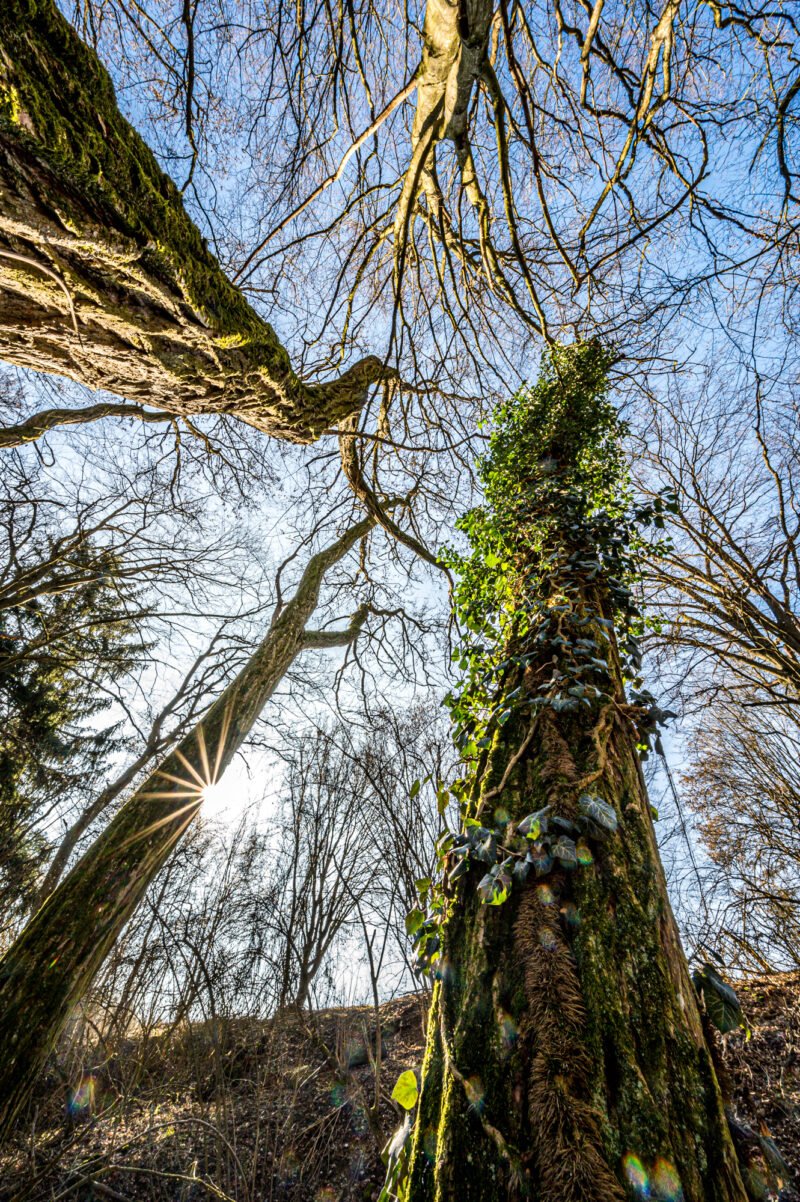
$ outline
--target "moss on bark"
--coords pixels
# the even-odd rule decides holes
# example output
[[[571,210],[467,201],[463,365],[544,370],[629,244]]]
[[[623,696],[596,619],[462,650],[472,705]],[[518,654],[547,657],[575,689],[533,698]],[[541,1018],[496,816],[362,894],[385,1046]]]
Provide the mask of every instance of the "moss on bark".
[[[467,517],[474,555],[460,563],[459,605],[474,634],[471,676],[453,707],[468,748],[482,747],[462,816],[494,831],[507,866],[518,856],[516,827],[528,815],[543,812],[550,827],[567,833],[564,855],[555,854],[553,829],[539,847],[541,877],[514,884],[502,904],[482,905],[477,887],[485,862],[457,879],[443,931],[417,1121],[403,1202],[482,1202],[528,1198],[543,1202],[612,1202],[645,1197],[667,1202],[746,1202],[744,1190],[695,996],[667,895],[636,745],[652,717],[647,703],[626,701],[614,619],[631,645],[634,606],[624,577],[634,571],[618,421],[604,397],[604,354],[594,346],[555,351],[539,386],[508,402],[481,467],[489,504]],[[605,828],[582,819],[587,802],[599,805]]]
[[[59,373],[178,414],[231,413],[272,436],[307,442],[361,407],[369,386],[387,375],[379,359],[368,355],[335,380],[314,386],[298,378],[273,328],[259,316],[226,277],[184,207],[180,193],[136,131],[119,112],[110,78],[93,51],[82,42],[51,0],[7,0],[0,18],[0,353],[5,359],[36,370]]]

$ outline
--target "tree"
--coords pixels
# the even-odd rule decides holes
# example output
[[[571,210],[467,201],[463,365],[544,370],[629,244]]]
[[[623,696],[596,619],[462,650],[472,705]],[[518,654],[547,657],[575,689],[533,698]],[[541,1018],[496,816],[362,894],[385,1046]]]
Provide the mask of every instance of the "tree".
[[[722,703],[703,715],[689,743],[690,760],[683,777],[712,866],[705,878],[710,917],[698,932],[698,942],[713,943],[727,962],[748,971],[800,966],[800,775],[797,768],[800,737],[794,706],[745,708]]]
[[[279,946],[279,1004],[301,1008],[309,1004],[312,986],[337,937],[341,935],[368,888],[374,869],[374,851],[364,805],[365,777],[338,749],[326,731],[320,731],[298,740],[289,757],[287,780],[288,797],[283,802],[280,821],[282,836],[276,850],[278,868],[274,906],[274,924]]]
[[[740,691],[750,704],[782,706],[800,701],[800,538],[798,413],[795,399],[776,397],[767,402],[757,378],[751,388],[727,386],[724,408],[710,379],[700,380],[699,396],[685,397],[680,388],[652,414],[652,445],[646,461],[649,487],[670,489],[675,498],[674,512],[664,513],[664,528],[670,541],[647,566],[646,580],[650,609],[660,621],[659,631],[648,639],[662,657],[662,669],[688,681],[695,694],[713,703],[715,696],[735,702]]]
[[[217,586],[225,562],[233,560],[239,584],[243,540],[236,533],[205,532],[210,500],[205,489],[181,485],[169,463],[163,475],[156,456],[134,467],[126,446],[112,449],[96,436],[91,447],[71,445],[69,471],[29,451],[5,453],[0,516],[0,663],[3,722],[4,860],[6,871],[27,840],[36,854],[24,889],[16,887],[16,870],[6,882],[13,905],[4,906],[4,944],[29,907],[52,891],[79,841],[110,804],[196,723],[205,698],[219,688],[221,640],[237,615],[229,613],[162,705],[136,704],[143,680],[152,688],[151,664],[157,640],[166,627],[171,637],[179,637],[183,612],[174,605],[185,586],[192,629],[198,626],[196,615],[208,612],[209,588]],[[138,753],[119,771],[123,750],[135,747]],[[102,731],[103,713],[113,707],[113,725]],[[170,616],[160,617],[166,599]],[[42,879],[34,869],[47,866]]]
[[[180,192],[121,115],[99,60],[48,0],[17,0],[4,11],[2,257],[4,356],[39,370],[61,371],[163,411],[188,415],[224,409],[278,436],[308,439],[360,410],[371,385],[408,377],[405,398],[428,397],[441,382],[459,403],[495,388],[522,365],[528,341],[574,325],[622,334],[642,358],[664,339],[667,315],[715,285],[747,272],[747,299],[765,315],[775,279],[791,289],[798,181],[794,145],[797,22],[790,11],[757,3],[686,6],[638,0],[627,8],[622,36],[616,6],[542,0],[533,6],[472,0],[467,11],[431,2],[423,16],[388,13],[368,1],[313,15],[281,0],[272,22],[228,3],[194,4],[184,13],[163,2],[72,5],[85,36],[116,69],[137,114],[147,115],[152,144],[183,184]],[[235,281],[287,327],[301,314],[296,345],[326,375],[369,348],[338,381],[308,387],[299,379],[271,328],[228,280],[187,215],[188,204]],[[85,410],[39,414],[7,438],[32,438],[54,424],[141,410],[109,401]],[[436,416],[451,432],[461,416],[440,402]],[[742,148],[741,163],[730,162],[734,136]],[[386,390],[383,417],[398,399]]]
[[[468,773],[453,786],[462,806],[462,831],[443,845],[445,877],[413,918],[420,964],[436,976],[420,1097],[404,1199],[493,1199],[532,1194],[546,1202],[623,1199],[627,1188],[699,1202],[746,1199],[699,1008],[666,892],[637,751],[657,723],[659,711],[650,697],[638,691],[637,611],[630,592],[637,572],[636,525],[661,515],[661,505],[632,507],[619,442],[621,427],[605,395],[608,355],[594,343],[554,350],[536,387],[520,393],[501,409],[481,470],[487,504],[466,516],[472,555],[458,559],[457,611],[469,630],[462,657],[467,679],[450,704]],[[635,682],[626,699],[623,680]]]
[[[245,666],[203,717],[140,785],[104,831],[39,910],[0,960],[0,1135],[8,1131],[75,1003],[79,1001],[151,882],[200,809],[204,788],[215,782],[228,765],[295,658],[309,648],[328,648],[351,644],[366,618],[365,610],[357,611],[346,630],[308,630],[307,625],[316,608],[325,574],[372,530],[374,519],[366,518],[349,526],[339,538],[310,558],[292,598],[277,607],[270,629]]]
[[[4,934],[26,910],[36,890],[38,874],[48,854],[48,842],[41,832],[41,822],[85,781],[96,781],[108,758],[121,745],[118,722],[97,729],[99,718],[111,705],[105,689],[128,672],[144,651],[134,616],[108,579],[90,580],[62,593],[0,607],[0,903]]]
[[[51,0],[24,0],[4,8],[1,30],[5,50],[0,121],[3,238],[0,328],[7,358],[19,364],[66,375],[186,417],[206,412],[232,412],[268,434],[305,442],[360,408],[366,388],[385,374],[375,356],[361,360],[331,384],[309,385],[298,378],[274,331],[228,281],[184,209],[176,184],[160,170],[150,150],[118,111],[110,79],[92,51],[83,44]],[[49,411],[3,435],[4,446],[27,441],[55,425],[131,412],[129,407],[105,402],[84,413]]]

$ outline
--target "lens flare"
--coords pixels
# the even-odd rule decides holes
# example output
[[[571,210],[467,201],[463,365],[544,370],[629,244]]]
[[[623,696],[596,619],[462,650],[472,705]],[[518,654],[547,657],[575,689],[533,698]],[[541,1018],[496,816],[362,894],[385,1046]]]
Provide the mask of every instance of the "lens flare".
[[[284,1178],[292,1179],[298,1176],[300,1171],[300,1165],[297,1155],[293,1149],[286,1150],[281,1159],[281,1168]]]
[[[510,1014],[501,1009],[498,1013],[498,1022],[500,1029],[501,1037],[507,1047],[511,1047],[516,1041],[518,1034],[518,1028]]]
[[[555,932],[550,928],[544,926],[539,929],[538,938],[540,946],[546,950],[551,951],[555,951],[558,946],[558,939]]]
[[[442,959],[433,967],[432,974],[435,980],[442,981],[449,984],[454,982],[456,977],[456,972],[452,963],[447,959]]]
[[[641,1160],[632,1153],[628,1153],[622,1158],[623,1169],[629,1184],[639,1198],[651,1198],[650,1181],[649,1176]]]
[[[680,1179],[673,1165],[662,1157],[658,1157],[653,1166],[651,1177],[653,1196],[661,1202],[683,1202],[684,1196]]]
[[[565,923],[569,930],[576,930],[581,924],[581,915],[574,903],[569,902],[562,906],[560,912]]]
[[[340,1108],[344,1103],[346,1099],[346,1092],[344,1086],[340,1084],[335,1084],[330,1092],[331,1104],[336,1108]]]
[[[425,1131],[423,1137],[423,1150],[425,1157],[432,1164],[436,1161],[437,1138],[436,1130],[432,1127],[428,1127]]]
[[[471,1108],[480,1113],[483,1109],[485,1098],[485,1092],[480,1077],[476,1075],[472,1075],[464,1081],[464,1086]]]
[[[497,807],[494,812],[494,817],[496,825],[501,826],[507,825],[510,821],[510,814],[504,807]]]
[[[586,866],[591,864],[594,858],[591,850],[589,846],[584,840],[580,839],[577,843],[576,848],[576,854],[579,864]]]
[[[96,1083],[93,1075],[86,1075],[81,1078],[77,1087],[69,1092],[68,1107],[71,1114],[77,1115],[94,1109]]]
[[[541,883],[536,886],[536,891],[540,904],[546,906],[550,906],[555,904],[556,898],[552,888],[547,883]]]
[[[364,1108],[360,1104],[353,1107],[351,1115],[351,1126],[354,1132],[360,1136],[364,1136],[368,1133],[369,1127],[368,1120]]]

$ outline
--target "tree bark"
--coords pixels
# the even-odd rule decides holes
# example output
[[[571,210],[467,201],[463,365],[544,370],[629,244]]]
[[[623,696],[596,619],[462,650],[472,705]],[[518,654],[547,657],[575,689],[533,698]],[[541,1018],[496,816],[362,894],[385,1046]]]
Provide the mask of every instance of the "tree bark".
[[[120,114],[109,75],[50,0],[6,0],[0,16],[0,353],[7,361],[39,371],[56,373],[178,415],[229,413],[272,436],[306,443],[360,408],[370,385],[391,375],[376,356],[366,356],[330,383],[310,384],[298,378],[276,334],[229,281],[186,212],[179,192],[138,134]],[[58,423],[48,410],[45,423],[27,422],[0,444],[26,441]],[[66,410],[65,423],[76,422],[75,412]]]
[[[344,632],[325,632],[325,640],[305,627],[317,605],[323,577],[375,524],[370,516],[349,528],[338,540],[310,559],[296,592],[274,620],[269,631],[241,673],[220,696],[203,719],[160,764],[124,806],[49,898],[0,961],[0,1140],[7,1134],[75,1004],[79,1002],[149,885],[201,808],[203,789],[222,774],[296,656],[308,646],[347,644],[356,636],[365,616],[360,610]]]
[[[545,883],[526,883],[501,907],[482,906],[475,889],[482,867],[462,880],[458,907],[445,935],[441,979],[435,984],[423,1075],[423,1088],[412,1156],[409,1202],[487,1202],[531,1196],[546,1202],[609,1202],[637,1195],[624,1187],[641,1171],[650,1179],[650,1196],[672,1202],[745,1202],[746,1196],[727,1129],[722,1097],[702,1028],[695,995],[668,898],[633,738],[616,719],[608,742],[601,788],[621,818],[620,832],[587,867],[554,873]],[[593,763],[591,731],[555,719],[547,723],[502,797],[516,822],[565,793]],[[483,780],[483,792],[497,784],[526,731],[517,727],[493,747]]]
[[[456,596],[479,597],[465,616],[475,634],[477,669],[461,710],[486,739],[462,812],[496,834],[510,895],[498,905],[482,902],[477,885],[496,851],[470,850],[466,875],[443,886],[450,912],[441,931],[418,1114],[411,1143],[406,1202],[492,1202],[533,1197],[538,1202],[617,1202],[639,1196],[675,1202],[747,1202],[723,1099],[668,896],[637,749],[651,716],[643,703],[627,703],[613,622],[623,612],[627,643],[635,610],[623,578],[606,575],[609,558],[630,573],[626,530],[608,482],[624,476],[618,452],[607,472],[602,459],[612,421],[606,401],[585,401],[574,413],[559,394],[573,362],[562,348],[550,378],[533,393],[544,435],[528,438],[526,409],[514,399],[508,429],[493,436],[484,479],[491,504],[473,516],[474,550]],[[511,875],[511,858],[526,853],[519,822],[547,807],[550,843],[532,841],[528,878]],[[609,807],[605,833],[583,817],[598,798]],[[572,854],[554,855],[555,831],[567,830]],[[487,663],[495,664],[497,685],[486,693]],[[495,653],[485,647],[499,627]],[[449,854],[449,869],[464,862]]]

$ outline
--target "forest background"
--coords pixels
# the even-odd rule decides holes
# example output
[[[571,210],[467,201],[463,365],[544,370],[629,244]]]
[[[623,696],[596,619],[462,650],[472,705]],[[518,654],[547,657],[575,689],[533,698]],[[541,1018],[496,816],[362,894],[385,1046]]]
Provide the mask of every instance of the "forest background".
[[[207,783],[201,816],[155,879],[87,995],[73,1038],[114,1040],[196,1019],[273,1013],[283,1005],[362,1003],[417,987],[405,924],[444,822],[457,820],[441,788],[458,769],[441,701],[458,679],[444,548],[465,545],[454,521],[479,499],[475,471],[497,402],[535,378],[544,346],[596,336],[614,348],[613,398],[627,425],[626,455],[639,496],[675,495],[640,581],[645,684],[672,718],[647,760],[661,851],[687,950],[720,957],[729,973],[799,967],[800,844],[797,424],[797,26],[791,5],[472,5],[448,92],[440,67],[454,38],[441,14],[357,6],[133,5],[113,0],[63,9],[111,74],[120,111],[143,135],[217,261],[284,346],[297,378],[348,385],[302,429],[256,395],[185,398],[178,375],[154,394],[148,353],[108,354],[100,315],[113,307],[102,286],[76,288],[74,264],[45,231],[20,259],[19,229],[4,212],[3,273],[3,467],[2,516],[3,946],[9,946],[36,904],[239,671],[298,585],[308,560],[368,513],[374,526],[328,571],[313,623],[318,636],[292,662],[224,778]],[[49,311],[37,338],[20,337],[25,292]],[[92,252],[106,263],[120,250],[110,243]]]

